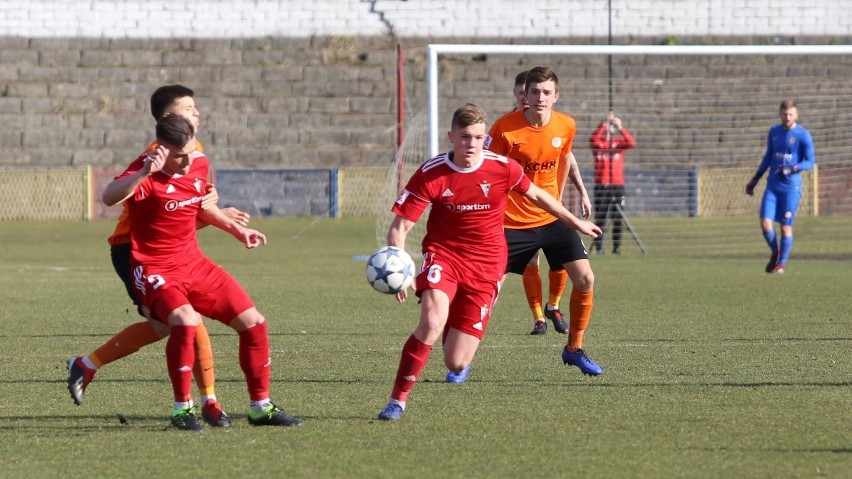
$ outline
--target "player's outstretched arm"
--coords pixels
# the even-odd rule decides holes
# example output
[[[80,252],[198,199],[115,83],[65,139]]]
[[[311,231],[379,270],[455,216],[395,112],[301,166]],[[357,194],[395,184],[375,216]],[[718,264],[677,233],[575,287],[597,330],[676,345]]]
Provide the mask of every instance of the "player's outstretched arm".
[[[523,195],[551,214],[563,221],[576,230],[591,237],[596,238],[602,233],[600,228],[592,222],[585,220],[581,220],[574,215],[548,193],[535,185],[531,183],[530,188]]]
[[[582,179],[579,167],[573,152],[570,152],[568,159],[569,171],[568,175],[581,197],[581,209],[583,218],[589,218],[591,211],[591,202],[586,188]]]
[[[248,226],[250,219],[250,215],[247,213],[232,207],[225,208],[221,208],[221,210],[226,216],[242,226]],[[206,186],[206,193],[202,198],[202,204],[201,202],[202,211],[218,205],[218,193],[214,185],[209,182]],[[196,223],[196,229],[200,229],[209,225],[199,217]]]
[[[388,246],[396,247],[405,251],[405,241],[408,234],[415,224],[414,222],[397,215],[392,222],[387,233],[387,242]],[[396,298],[399,303],[404,303],[407,298],[408,292],[406,289],[396,294]]]
[[[416,223],[397,215],[392,222],[387,233],[387,240],[388,246],[393,246],[405,250],[405,243],[407,235]]]
[[[244,227],[223,213],[217,206],[213,205],[207,209],[200,209],[198,216],[201,221],[214,226],[230,234],[245,245],[249,249],[267,244],[267,239],[263,234],[256,230]]]

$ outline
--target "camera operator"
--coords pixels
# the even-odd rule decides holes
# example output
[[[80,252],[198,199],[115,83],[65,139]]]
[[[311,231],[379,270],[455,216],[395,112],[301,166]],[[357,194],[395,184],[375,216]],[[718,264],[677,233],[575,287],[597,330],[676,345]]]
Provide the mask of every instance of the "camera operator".
[[[620,248],[622,228],[622,218],[615,204],[624,206],[625,196],[625,187],[623,170],[624,162],[624,152],[635,146],[635,141],[627,129],[623,127],[621,119],[616,117],[611,110],[607,116],[590,137],[590,145],[594,158],[594,197],[595,223],[604,231],[607,220],[612,219],[613,254],[620,254]],[[603,254],[603,234],[594,240],[594,250],[599,254]]]

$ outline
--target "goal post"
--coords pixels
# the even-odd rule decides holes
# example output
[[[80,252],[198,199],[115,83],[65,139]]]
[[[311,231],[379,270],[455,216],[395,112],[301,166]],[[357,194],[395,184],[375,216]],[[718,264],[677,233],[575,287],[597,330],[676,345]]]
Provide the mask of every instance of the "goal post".
[[[779,122],[779,105],[783,100],[794,99],[799,107],[799,124],[808,129],[814,138],[817,169],[802,173],[803,191],[799,212],[797,250],[839,253],[834,241],[852,233],[852,190],[848,186],[852,173],[852,158],[847,149],[852,142],[852,61],[852,45],[629,45],[429,44],[425,53],[425,95],[418,107],[427,114],[427,158],[449,148],[444,136],[453,109],[468,101],[484,108],[491,122],[511,110],[515,103],[511,92],[515,74],[538,65],[551,66],[558,75],[560,96],[555,109],[572,115],[578,123],[573,149],[589,193],[593,188],[593,159],[587,139],[612,107],[636,141],[636,147],[625,153],[626,211],[651,251],[657,251],[654,243],[683,244],[686,253],[719,254],[762,252],[766,247],[760,235],[757,218],[766,176],[751,197],[743,191],[765,153],[768,129]],[[577,213],[576,196],[566,190],[567,204]],[[808,218],[818,218],[819,226],[812,226]],[[810,238],[819,247],[803,246]],[[707,223],[708,231],[695,227]]]

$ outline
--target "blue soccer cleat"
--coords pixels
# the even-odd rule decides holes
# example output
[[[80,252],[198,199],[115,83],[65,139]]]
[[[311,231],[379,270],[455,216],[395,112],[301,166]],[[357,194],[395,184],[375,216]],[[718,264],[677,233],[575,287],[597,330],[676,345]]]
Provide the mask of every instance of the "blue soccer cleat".
[[[390,403],[378,414],[378,419],[387,421],[392,420],[400,420],[404,412],[403,407],[398,404],[394,403]]]
[[[472,368],[472,364],[469,364],[459,372],[449,371],[446,376],[446,382],[449,383],[460,384],[465,382]]]
[[[582,349],[578,349],[573,352],[569,352],[567,347],[563,349],[562,356],[563,363],[566,364],[578,367],[584,375],[596,376],[602,374],[603,372],[602,368],[588,357]]]

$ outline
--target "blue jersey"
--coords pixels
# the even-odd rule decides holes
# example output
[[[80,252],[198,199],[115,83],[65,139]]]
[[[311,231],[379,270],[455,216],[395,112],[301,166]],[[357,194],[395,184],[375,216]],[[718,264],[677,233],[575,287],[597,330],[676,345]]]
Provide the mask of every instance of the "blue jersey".
[[[757,171],[758,175],[762,175],[768,168],[767,188],[777,192],[800,191],[802,181],[800,175],[795,173],[785,177],[779,172],[785,167],[789,168],[797,165],[798,171],[810,170],[814,168],[815,158],[813,142],[810,133],[803,127],[798,124],[789,130],[785,129],[783,125],[779,124],[770,128],[767,139],[767,148],[761,163]]]

